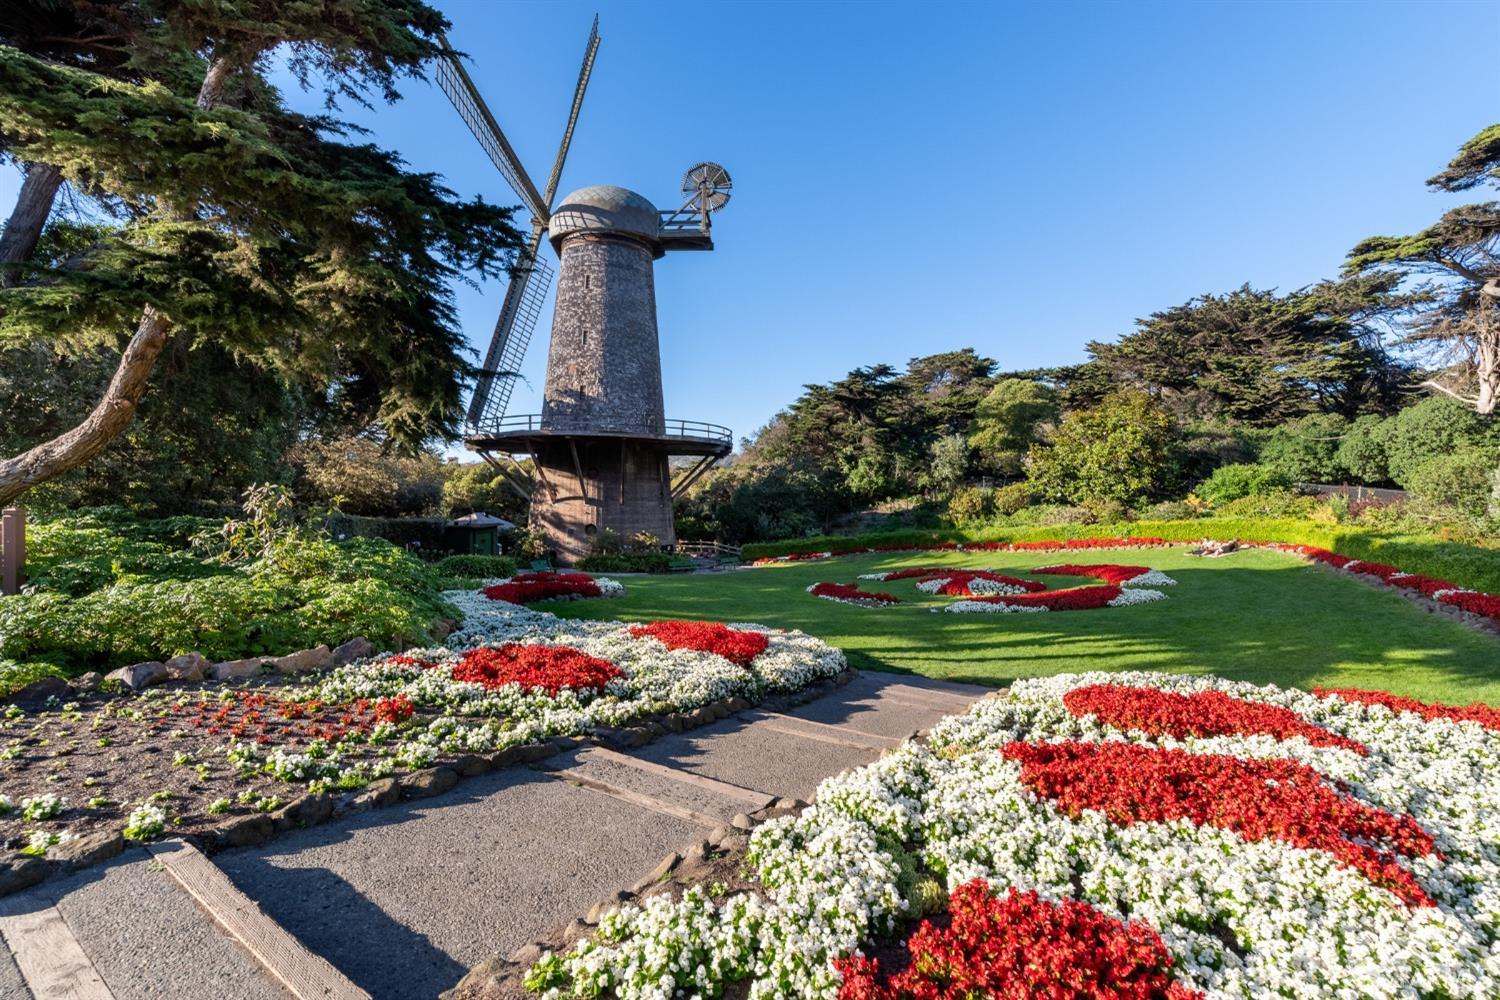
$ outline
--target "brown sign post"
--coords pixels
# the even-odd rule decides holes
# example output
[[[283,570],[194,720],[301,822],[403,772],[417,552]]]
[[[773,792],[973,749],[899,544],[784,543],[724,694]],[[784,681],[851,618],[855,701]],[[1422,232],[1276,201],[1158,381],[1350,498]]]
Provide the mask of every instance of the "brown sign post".
[[[25,513],[22,507],[5,508],[0,517],[0,593],[7,595],[17,594],[25,580],[24,570],[25,554]]]

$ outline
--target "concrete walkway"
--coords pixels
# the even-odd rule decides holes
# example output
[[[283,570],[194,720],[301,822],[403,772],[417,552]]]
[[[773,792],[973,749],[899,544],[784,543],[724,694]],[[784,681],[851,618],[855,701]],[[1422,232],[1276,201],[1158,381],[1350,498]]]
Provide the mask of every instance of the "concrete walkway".
[[[662,856],[782,795],[808,799],[821,779],[874,759],[884,749],[971,703],[988,689],[888,674],[862,673],[840,690],[786,714],[752,710],[687,733],[671,735],[628,755],[587,746],[539,764],[469,779],[441,795],[281,835],[265,846],[224,852],[212,859],[225,884],[191,896],[173,872],[137,849],[105,869],[92,869],[0,902],[0,932],[9,947],[0,962],[0,996],[24,998],[267,998],[308,995],[423,1000],[450,988],[473,964],[522,945],[540,931],[567,921],[650,870]],[[59,923],[73,939],[87,969],[47,972],[34,956],[53,952]],[[280,962],[323,962],[340,985],[289,989]],[[243,939],[287,934],[309,954],[285,958],[286,948],[246,946]],[[250,922],[233,937],[224,918],[204,919],[204,909],[232,909]]]

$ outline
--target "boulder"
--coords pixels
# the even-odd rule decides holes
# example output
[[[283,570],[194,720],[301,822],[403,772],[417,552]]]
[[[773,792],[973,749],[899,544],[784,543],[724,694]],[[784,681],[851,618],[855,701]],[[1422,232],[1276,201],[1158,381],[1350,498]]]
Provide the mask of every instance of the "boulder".
[[[0,895],[4,895],[28,888],[42,881],[49,872],[48,864],[39,858],[24,856],[14,856],[5,864],[0,864]]]
[[[449,767],[439,766],[414,772],[403,777],[400,784],[407,798],[421,798],[433,796],[454,787],[458,780],[458,773]]]
[[[12,696],[12,700],[19,702],[41,702],[53,697],[61,699],[70,696],[73,690],[64,679],[56,677],[43,677],[24,686]]]
[[[265,660],[259,657],[253,657],[242,659],[222,662],[213,664],[208,674],[212,679],[221,681],[233,679],[258,676],[261,672],[262,666]]]
[[[164,665],[170,680],[185,682],[195,682],[203,680],[212,666],[211,662],[199,652],[193,651],[169,658]]]
[[[80,675],[69,682],[71,687],[76,691],[84,692],[97,690],[103,679],[103,675],[95,670]]]
[[[337,647],[332,651],[330,665],[335,666],[342,666],[359,659],[371,656],[376,652],[375,645],[362,636],[353,638]]]
[[[48,860],[66,865],[71,868],[80,868],[110,859],[122,853],[125,847],[125,840],[119,831],[107,831],[83,835],[52,847],[48,852]]]
[[[280,673],[300,673],[324,668],[330,665],[332,658],[332,652],[326,644],[298,651],[274,658],[271,662],[274,668]]]
[[[254,846],[263,843],[273,835],[275,827],[272,817],[265,813],[257,813],[229,820],[220,825],[215,832],[219,843],[228,847]]]
[[[134,691],[139,691],[149,686],[162,683],[169,679],[165,664],[159,661],[148,661],[116,669],[106,675],[105,680],[119,680]]]

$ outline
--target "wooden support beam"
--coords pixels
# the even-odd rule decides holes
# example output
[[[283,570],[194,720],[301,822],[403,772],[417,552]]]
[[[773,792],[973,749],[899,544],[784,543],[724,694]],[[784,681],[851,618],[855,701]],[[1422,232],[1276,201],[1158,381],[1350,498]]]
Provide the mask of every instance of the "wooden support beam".
[[[684,494],[687,489],[707,472],[717,461],[717,457],[710,455],[701,459],[683,476],[679,479],[677,484],[672,487],[671,494],[674,500]]]
[[[588,494],[582,466],[575,439],[569,438],[568,443],[579,485],[579,493],[585,504],[588,505]]]
[[[38,1000],[113,1000],[113,994],[54,905],[38,909],[0,915],[0,935],[9,949],[27,989]]]

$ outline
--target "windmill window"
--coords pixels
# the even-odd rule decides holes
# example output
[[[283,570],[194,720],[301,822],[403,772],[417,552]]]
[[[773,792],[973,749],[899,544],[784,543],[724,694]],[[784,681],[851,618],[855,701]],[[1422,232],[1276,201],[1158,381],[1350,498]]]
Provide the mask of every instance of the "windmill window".
[[[585,525],[584,534],[591,537],[597,534],[597,528],[595,524],[590,523]]]
[[[587,289],[591,288],[591,275],[585,274],[585,288]]]

